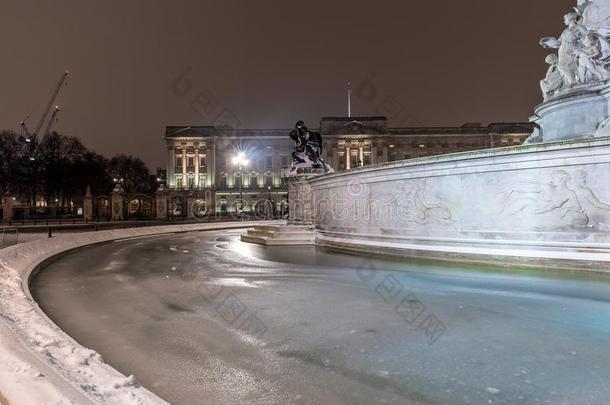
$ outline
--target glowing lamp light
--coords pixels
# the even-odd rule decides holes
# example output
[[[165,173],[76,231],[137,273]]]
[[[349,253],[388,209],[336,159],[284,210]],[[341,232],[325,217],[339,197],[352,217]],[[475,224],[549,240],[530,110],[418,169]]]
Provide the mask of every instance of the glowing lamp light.
[[[246,157],[245,153],[241,152],[240,153],[232,158],[232,163],[235,165],[243,166],[247,166],[249,165],[249,161]]]

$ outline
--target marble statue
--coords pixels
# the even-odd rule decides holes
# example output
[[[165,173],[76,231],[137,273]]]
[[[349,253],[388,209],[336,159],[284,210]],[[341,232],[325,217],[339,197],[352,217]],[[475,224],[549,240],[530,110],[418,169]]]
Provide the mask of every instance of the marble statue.
[[[602,30],[610,28],[610,3],[606,0],[579,0],[579,7],[582,11],[583,19],[583,24],[593,30]]]
[[[306,171],[306,169],[319,169],[326,173],[334,171],[325,163],[322,157],[323,146],[321,134],[315,131],[310,131],[300,119],[295,125],[295,129],[291,131],[289,135],[294,143],[294,150],[292,154],[293,161],[291,167],[291,173],[301,173]]]
[[[607,81],[610,77],[610,45],[609,41],[610,29],[610,9],[605,2],[579,2],[579,7],[564,16],[566,28],[559,38],[547,37],[541,39],[540,44],[545,48],[558,49],[556,63],[554,57],[547,57],[547,61],[551,66],[548,71],[546,79],[542,81],[541,86],[545,99],[559,91],[572,88],[579,85],[596,84]]]
[[[597,33],[590,31],[585,36],[582,43],[582,47],[578,52],[578,77],[581,82],[607,81],[610,77],[610,73],[607,68],[607,58],[610,54],[609,49],[604,49],[602,45],[606,46],[609,44],[604,40],[603,41]]]
[[[546,57],[545,61],[549,66],[546,77],[540,83],[541,88],[544,96],[546,98],[553,94],[555,92],[559,90],[563,85],[563,78],[562,74],[558,71],[558,64],[559,60],[557,54],[551,54]]]

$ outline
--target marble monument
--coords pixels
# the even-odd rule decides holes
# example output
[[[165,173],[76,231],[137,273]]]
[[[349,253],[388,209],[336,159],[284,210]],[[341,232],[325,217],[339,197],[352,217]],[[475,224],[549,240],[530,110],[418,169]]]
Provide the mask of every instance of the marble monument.
[[[298,120],[294,129],[289,134],[290,139],[294,142],[294,150],[292,154],[292,166],[282,174],[288,182],[288,201],[289,211],[287,224],[259,225],[241,235],[241,241],[271,246],[294,245],[315,245],[315,229],[313,219],[314,208],[312,202],[312,194],[308,183],[312,178],[325,174],[333,173],[334,171],[324,160],[322,156],[323,146],[322,138],[319,132],[309,130],[303,121]]]
[[[546,56],[546,63],[549,65],[546,76],[540,83],[544,101],[536,109],[531,121],[539,126],[526,143],[533,143],[606,136],[610,133],[608,127],[610,104],[610,2],[599,0],[579,0],[577,7],[564,15],[565,31],[558,37],[545,37],[540,40],[541,47],[556,51]]]

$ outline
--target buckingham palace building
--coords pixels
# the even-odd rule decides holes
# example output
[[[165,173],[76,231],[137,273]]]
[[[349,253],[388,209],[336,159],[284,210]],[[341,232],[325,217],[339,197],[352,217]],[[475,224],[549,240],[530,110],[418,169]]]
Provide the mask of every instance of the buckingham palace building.
[[[290,129],[235,129],[227,127],[203,126],[171,126],[166,128],[165,137],[167,152],[166,182],[170,198],[170,212],[176,215],[186,215],[187,210],[182,208],[186,198],[196,199],[207,212],[229,213],[241,210],[246,213],[256,211],[263,201],[273,207],[274,214],[280,215],[286,210],[287,188],[281,174],[283,169],[290,166],[293,144],[289,136]],[[470,123],[457,127],[418,127],[396,128],[388,127],[388,118],[381,116],[367,117],[326,117],[321,119],[317,129],[323,137],[323,158],[337,171],[344,171],[359,167],[406,159],[522,144],[532,132],[533,126],[529,123],[497,123],[484,126],[478,123]]]

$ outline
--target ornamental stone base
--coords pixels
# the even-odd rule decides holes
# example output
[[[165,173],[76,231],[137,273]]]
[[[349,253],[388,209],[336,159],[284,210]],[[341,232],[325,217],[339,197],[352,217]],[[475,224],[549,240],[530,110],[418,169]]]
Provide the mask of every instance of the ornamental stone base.
[[[288,194],[289,216],[287,224],[257,226],[241,235],[241,241],[271,246],[304,245],[311,245],[315,244],[315,231],[313,213],[312,195],[309,183],[312,179],[324,173],[324,169],[320,170],[311,170],[307,173],[292,176],[287,178],[288,186]]]
[[[529,139],[527,143],[548,142],[596,137],[605,135],[600,127],[610,114],[610,86],[601,85],[597,87],[588,86],[581,88],[574,88],[567,92],[547,100],[536,108],[535,115],[529,120],[539,126],[540,130]]]

